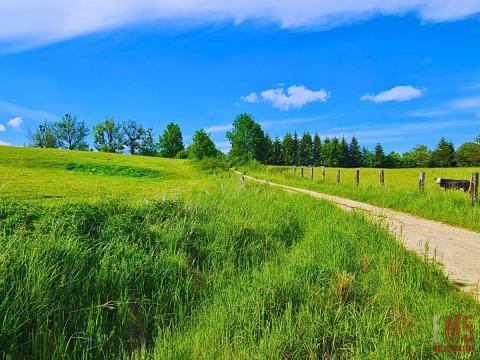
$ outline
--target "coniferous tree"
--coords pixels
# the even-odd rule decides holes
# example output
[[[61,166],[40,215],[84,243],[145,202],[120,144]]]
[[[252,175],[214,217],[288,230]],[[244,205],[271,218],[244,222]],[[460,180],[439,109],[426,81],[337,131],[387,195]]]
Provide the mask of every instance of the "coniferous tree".
[[[293,138],[291,134],[287,132],[284,136],[282,144],[283,160],[284,164],[288,166],[294,165],[295,157],[294,147],[293,142]]]
[[[331,140],[330,145],[330,162],[329,166],[332,167],[339,167],[340,165],[340,142],[338,138],[334,136]]]
[[[292,138],[292,153],[293,165],[299,165],[299,141],[297,132],[295,131]]]
[[[375,147],[374,158],[374,167],[380,168],[385,166],[385,155],[384,150],[381,144],[379,143],[377,143]]]
[[[362,150],[362,161],[365,167],[370,167],[368,168],[375,167],[375,156],[370,150],[365,147],[363,147]]]
[[[275,138],[272,145],[272,163],[275,165],[284,165],[283,155],[282,150],[282,144],[279,138],[275,136]]]
[[[332,143],[329,137],[326,137],[323,143],[322,148],[321,159],[321,163],[325,166],[331,166],[332,160]]]
[[[363,165],[362,156],[362,152],[358,141],[356,137],[354,135],[351,139],[349,146],[348,153],[349,151],[349,159],[350,163],[349,166],[355,168],[364,166]]]
[[[450,167],[455,165],[455,149],[452,143],[448,141],[443,137],[442,137],[439,142],[436,148],[431,155],[431,165],[435,167]]]
[[[309,166],[313,164],[313,153],[312,138],[309,132],[305,132],[302,137],[300,141],[299,150],[299,159],[300,165],[305,166]]]
[[[340,167],[348,167],[350,166],[349,153],[348,148],[348,144],[344,136],[342,139],[339,144],[338,151],[338,162]]]
[[[313,155],[313,162],[314,166],[319,166],[321,165],[322,145],[321,139],[317,132],[314,134],[312,147]]]

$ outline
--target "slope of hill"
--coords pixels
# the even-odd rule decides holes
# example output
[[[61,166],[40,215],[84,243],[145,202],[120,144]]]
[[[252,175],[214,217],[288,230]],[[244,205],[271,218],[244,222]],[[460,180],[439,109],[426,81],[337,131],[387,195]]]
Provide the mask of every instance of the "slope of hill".
[[[448,282],[435,264],[423,262],[396,242],[387,231],[355,213],[346,213],[326,202],[257,185],[240,186],[238,178],[225,173],[210,175],[188,161],[92,153],[0,148],[0,162],[3,173],[0,207],[0,353],[15,358],[64,359],[173,358],[432,358],[437,356],[432,347],[432,319],[437,315],[468,314],[480,319],[480,306]]]

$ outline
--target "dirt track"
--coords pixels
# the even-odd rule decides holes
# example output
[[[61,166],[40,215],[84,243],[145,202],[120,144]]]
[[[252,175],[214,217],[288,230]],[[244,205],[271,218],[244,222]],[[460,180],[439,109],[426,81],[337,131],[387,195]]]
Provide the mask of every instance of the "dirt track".
[[[317,198],[325,199],[338,205],[348,211],[357,209],[367,212],[377,221],[387,224],[389,229],[408,249],[413,251],[423,258],[428,254],[428,258],[440,263],[446,276],[463,290],[472,293],[475,298],[480,301],[480,293],[479,289],[480,279],[480,234],[472,231],[421,218],[408,214],[378,207],[369,204],[308,190],[275,183],[254,178],[244,175],[245,179],[281,188],[290,191],[307,194]]]

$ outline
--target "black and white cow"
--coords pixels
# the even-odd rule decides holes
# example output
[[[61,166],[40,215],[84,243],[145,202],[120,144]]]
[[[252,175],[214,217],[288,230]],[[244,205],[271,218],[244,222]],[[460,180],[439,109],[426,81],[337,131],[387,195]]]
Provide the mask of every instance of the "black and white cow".
[[[465,192],[469,191],[470,185],[470,181],[468,180],[456,180],[450,179],[436,178],[436,181],[440,188],[444,190],[453,189],[462,190]]]

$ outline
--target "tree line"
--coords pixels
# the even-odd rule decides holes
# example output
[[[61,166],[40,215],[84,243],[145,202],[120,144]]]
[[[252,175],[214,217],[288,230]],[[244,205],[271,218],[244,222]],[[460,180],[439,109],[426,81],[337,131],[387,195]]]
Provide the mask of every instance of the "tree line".
[[[480,166],[480,135],[473,141],[466,142],[457,148],[443,136],[432,151],[424,145],[417,145],[411,150],[402,154],[395,152],[385,153],[383,146],[378,142],[373,151],[361,145],[355,135],[350,138],[327,137],[321,138],[318,133],[305,132],[301,135],[288,132],[282,138],[276,137],[272,139],[250,115],[244,113],[237,116],[232,125],[232,130],[225,133],[232,147],[227,156],[232,164],[243,164],[254,161],[270,165],[293,166],[362,167],[393,168],[429,167]],[[92,127],[93,147],[98,151],[116,153],[127,152],[133,155],[156,156],[171,158],[202,158],[223,156],[207,133],[202,129],[196,131],[189,146],[185,147],[181,130],[178,124],[169,123],[161,135],[156,139],[153,129],[143,127],[133,120],[117,123],[113,118],[109,117]],[[88,138],[90,131],[84,121],[80,121],[74,116],[67,114],[58,122],[40,124],[30,136],[30,146],[44,148],[60,148],[72,150],[89,150]]]
[[[260,124],[256,123],[250,114],[240,114],[234,121],[232,131],[226,133],[231,145],[230,156],[234,162],[243,163],[253,160],[269,165],[347,167],[407,168],[414,167],[443,167],[466,166],[480,166],[480,135],[474,141],[466,142],[457,148],[452,143],[442,136],[435,149],[430,150],[424,145],[417,145],[410,151],[400,154],[396,152],[385,153],[383,146],[379,142],[372,151],[361,145],[355,136],[348,140],[344,137],[321,138],[317,132],[312,136],[308,131],[299,136],[296,132],[284,134],[283,138],[276,137],[272,139],[262,129]]]
[[[113,153],[127,152],[132,155],[155,156],[170,158],[194,158],[201,159],[207,157],[215,157],[221,154],[208,134],[202,129],[196,131],[193,136],[191,145],[185,147],[181,130],[178,124],[172,123],[167,124],[166,128],[156,141],[153,128],[145,128],[132,119],[118,124],[113,118],[109,117],[93,126],[93,146],[97,151]],[[91,150],[87,141],[90,131],[84,121],[79,121],[76,116],[65,114],[60,121],[52,122],[45,122],[39,125],[29,137],[29,146],[40,148],[59,148],[71,150]]]

